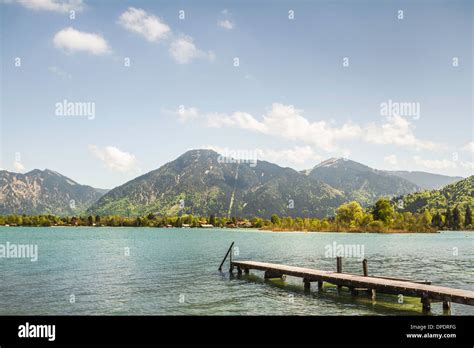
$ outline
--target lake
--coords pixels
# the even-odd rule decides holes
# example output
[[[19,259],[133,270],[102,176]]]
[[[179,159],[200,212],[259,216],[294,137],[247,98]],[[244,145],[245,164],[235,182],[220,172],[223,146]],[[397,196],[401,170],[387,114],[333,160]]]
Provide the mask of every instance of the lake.
[[[217,269],[231,242],[235,241],[234,259],[248,259],[335,271],[336,259],[327,255],[334,245],[356,245],[368,261],[370,274],[431,281],[435,285],[474,290],[474,232],[444,232],[437,234],[306,233],[294,232],[263,232],[254,230],[198,229],[51,227],[0,227],[0,244],[25,244],[38,245],[38,260],[34,263],[28,258],[0,258],[0,315],[421,315],[421,299],[378,294],[376,301],[364,296],[353,298],[345,291],[338,295],[335,286],[328,286],[319,294],[314,283],[310,294],[305,294],[301,279],[289,277],[285,280],[264,281],[262,272],[252,271],[249,275],[229,277],[227,261],[222,274]],[[343,259],[343,271],[362,274],[361,254]],[[474,315],[474,307],[452,304],[451,315]],[[443,315],[440,302],[432,305],[432,314]]]

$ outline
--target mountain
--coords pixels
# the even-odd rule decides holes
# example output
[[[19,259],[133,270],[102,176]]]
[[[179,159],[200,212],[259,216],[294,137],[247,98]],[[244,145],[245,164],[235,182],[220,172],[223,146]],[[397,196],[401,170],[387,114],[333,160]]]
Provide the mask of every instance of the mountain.
[[[46,169],[44,171],[36,169],[24,174],[8,172],[4,170],[0,171],[0,215],[17,214],[33,214],[73,215],[83,213],[85,209],[99,199],[102,193],[92,187],[80,184],[54,171]]]
[[[309,177],[319,180],[344,193],[348,200],[354,200],[364,205],[372,205],[380,196],[387,196],[391,197],[406,194],[420,190],[419,186],[401,177],[388,174],[387,172],[374,169],[360,163],[351,160],[339,158],[332,158],[317,165],[312,169],[303,172]]]
[[[400,211],[420,212],[426,209],[431,210],[435,210],[439,209],[443,210],[448,207],[453,208],[457,205],[463,208],[467,205],[470,205],[474,209],[474,175],[452,184],[450,184],[439,190],[428,190],[414,193],[399,197],[393,199]]]
[[[169,215],[184,214],[251,217],[256,216],[269,217],[273,214],[285,216],[325,216],[333,213],[335,208],[346,200],[341,192],[314,178],[304,175],[290,168],[283,168],[265,161],[258,161],[254,163],[237,163],[228,158],[224,158],[212,150],[191,150],[159,168],[126,183],[112,190],[99,199],[87,212],[102,215],[114,214],[121,215],[139,215],[151,213],[161,215]]]
[[[463,179],[463,177],[442,175],[419,171],[386,171],[386,173],[392,175],[400,177],[405,179],[413,183],[419,187],[426,190],[435,189],[439,189],[445,186]]]
[[[104,189],[98,188],[94,188],[100,195],[100,196],[104,195],[110,191],[110,189]]]
[[[151,213],[158,215],[178,215],[183,214],[250,217],[257,216],[269,218],[272,214],[297,217],[324,217],[334,215],[334,210],[342,203],[355,200],[366,206],[373,204],[380,196],[388,196],[402,201],[406,211],[418,211],[428,208],[470,204],[473,196],[472,177],[449,185],[440,190],[422,191],[419,186],[434,185],[445,180],[454,180],[458,178],[420,172],[392,172],[376,170],[362,164],[349,160],[332,158],[319,164],[310,170],[300,172],[264,161],[249,163],[237,163],[234,159],[225,158],[211,150],[191,150],[159,168],[108,191],[80,184],[54,171],[37,169],[24,174],[0,171],[0,215],[17,214],[33,214],[73,215],[86,214],[111,215],[143,215]],[[406,179],[418,180],[424,185],[418,185]]]

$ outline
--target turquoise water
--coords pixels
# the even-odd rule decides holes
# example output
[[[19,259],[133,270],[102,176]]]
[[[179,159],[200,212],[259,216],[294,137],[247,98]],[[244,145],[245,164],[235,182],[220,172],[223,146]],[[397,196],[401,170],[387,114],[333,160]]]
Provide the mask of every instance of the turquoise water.
[[[428,279],[437,285],[474,290],[474,234],[467,232],[445,232],[438,234],[385,234],[313,233],[276,233],[247,230],[129,228],[42,228],[0,227],[0,243],[33,244],[38,245],[38,258],[36,262],[23,258],[0,258],[0,314],[7,315],[258,315],[421,315],[421,306],[418,298],[404,298],[400,305],[397,296],[379,295],[375,302],[364,296],[354,298],[345,292],[338,295],[334,287],[327,286],[321,294],[315,289],[305,295],[300,279],[289,277],[284,281],[278,280],[264,281],[262,272],[252,271],[249,276],[229,277],[227,263],[223,274],[216,270],[231,242],[235,240],[234,258],[272,262],[328,270],[335,270],[335,259],[325,256],[326,248],[334,243],[363,246],[364,256],[369,262],[369,273],[420,280]],[[344,258],[343,271],[361,273],[360,258]],[[450,314],[461,315],[474,315],[474,307],[454,304]],[[433,305],[432,314],[443,314],[440,303]]]

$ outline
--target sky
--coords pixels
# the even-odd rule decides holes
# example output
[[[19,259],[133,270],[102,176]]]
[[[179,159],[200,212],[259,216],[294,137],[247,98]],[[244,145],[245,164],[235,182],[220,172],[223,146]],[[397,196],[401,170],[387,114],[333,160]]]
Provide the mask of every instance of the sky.
[[[465,177],[474,174],[473,68],[473,5],[471,1],[300,1],[248,1],[176,1],[4,0],[0,2],[1,36],[1,115],[0,168],[15,172],[26,172],[36,168],[54,170],[80,183],[102,188],[112,188],[173,160],[189,149],[209,148],[230,156],[266,160],[299,170],[309,168],[330,157],[344,157],[378,169],[395,170],[418,170]]]

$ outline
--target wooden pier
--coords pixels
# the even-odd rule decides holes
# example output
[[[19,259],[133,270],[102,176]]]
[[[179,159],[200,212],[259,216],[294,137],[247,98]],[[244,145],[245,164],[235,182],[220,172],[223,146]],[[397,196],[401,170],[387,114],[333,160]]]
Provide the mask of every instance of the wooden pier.
[[[339,256],[337,259],[337,268],[336,272],[291,266],[279,264],[251,261],[230,261],[230,272],[232,273],[235,268],[239,274],[245,273],[248,274],[250,270],[254,270],[265,271],[264,276],[266,279],[273,278],[282,278],[285,276],[290,276],[302,278],[305,290],[310,290],[311,282],[317,282],[319,291],[323,289],[324,282],[330,283],[335,285],[339,288],[346,287],[350,290],[352,295],[357,295],[361,293],[368,294],[374,298],[377,292],[381,293],[416,297],[420,297],[422,305],[423,311],[429,311],[431,307],[431,302],[442,302],[445,310],[450,309],[452,303],[456,303],[468,305],[474,305],[474,291],[431,285],[430,281],[417,281],[390,277],[374,276],[368,276],[367,260],[363,260],[363,274],[361,275],[346,273],[342,273],[342,260]],[[227,255],[232,254],[230,247]],[[220,267],[221,268],[225,260],[225,257]]]

